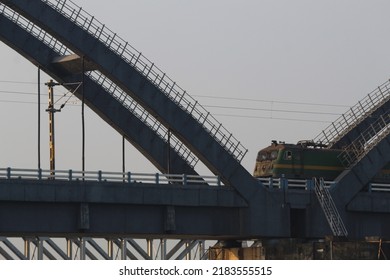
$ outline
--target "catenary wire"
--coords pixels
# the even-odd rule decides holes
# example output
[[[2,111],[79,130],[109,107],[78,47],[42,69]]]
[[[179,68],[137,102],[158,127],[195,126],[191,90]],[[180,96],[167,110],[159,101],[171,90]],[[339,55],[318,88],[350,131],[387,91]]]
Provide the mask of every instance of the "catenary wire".
[[[282,113],[304,114],[315,115],[340,115],[339,113],[323,112],[315,111],[293,110],[286,110],[270,108],[262,108],[244,107],[234,106],[212,105],[204,105],[205,108],[214,108],[234,110],[265,111],[269,112]],[[287,101],[281,101],[258,99],[244,98],[224,97],[220,97],[204,95],[193,95],[194,97],[198,97],[212,99],[216,99],[242,101],[259,102],[275,104],[282,104],[305,105],[313,106],[336,107],[344,108],[349,106],[343,105],[330,104],[316,103],[305,102]],[[315,122],[322,123],[329,123],[332,121],[317,120],[309,119],[287,118],[278,117],[274,116],[261,116],[229,114],[217,113],[213,113],[213,115],[218,116],[239,118],[258,119],[288,120],[293,121]],[[7,91],[1,90],[0,93],[5,93],[25,95],[36,95],[36,92],[12,91]],[[0,103],[9,103],[32,104],[36,104],[36,102],[21,101],[9,100],[0,100]],[[27,84],[37,84],[33,82],[20,81],[0,81],[0,83]],[[57,103],[62,99],[66,97],[70,93],[69,91],[61,94],[59,93],[56,95],[60,97],[56,102]],[[79,104],[75,104],[78,100],[69,105],[74,106],[79,106]],[[67,103],[72,95],[67,98],[65,103]]]
[[[334,107],[347,108],[351,107],[347,105],[335,104],[315,103],[308,102],[288,101],[282,101],[270,100],[260,99],[242,98],[228,97],[224,96],[216,97],[218,96],[200,95],[192,95],[193,97],[197,97],[213,99],[218,99],[240,101],[262,102],[265,103],[285,104],[304,105],[315,106]]]

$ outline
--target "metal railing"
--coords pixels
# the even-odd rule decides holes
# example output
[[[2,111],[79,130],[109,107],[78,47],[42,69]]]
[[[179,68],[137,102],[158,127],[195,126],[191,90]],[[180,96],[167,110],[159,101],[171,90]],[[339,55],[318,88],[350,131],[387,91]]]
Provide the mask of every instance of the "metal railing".
[[[388,101],[390,97],[390,81],[387,81],[381,85],[352,107],[345,113],[340,116],[337,120],[332,123],[324,130],[320,134],[315,137],[313,141],[317,143],[322,143],[328,146],[332,145],[343,136],[353,129],[358,124],[367,117],[371,116],[371,113]]]
[[[246,148],[202,106],[194,99],[189,95],[152,62],[145,57],[141,53],[95,18],[73,2],[69,0],[40,0],[64,16],[101,42],[108,48],[115,53],[150,81],[183,110],[190,114],[198,123],[202,125],[217,142],[240,163],[247,152]]]
[[[153,131],[168,143],[168,129],[164,126],[154,117],[148,112],[125,92],[109,79],[105,75],[98,71],[92,71],[86,74],[94,81],[101,86],[112,96],[135,116],[141,121],[145,124]],[[171,134],[169,142],[172,148],[192,167],[196,165],[199,160],[174,134]]]
[[[370,183],[368,188],[368,192],[390,192],[390,183],[377,183],[373,182],[375,183]]]
[[[93,81],[101,86],[112,96],[133,114],[137,118],[168,143],[168,130],[141,106],[131,98],[128,94],[124,92],[116,85],[105,76],[98,71],[93,71],[86,73]],[[46,45],[58,53],[59,56],[71,54],[71,51],[59,41],[37,26],[0,2],[0,13],[25,30]],[[170,140],[171,147],[175,151],[193,168],[199,160],[184,144],[173,135],[171,135]]]
[[[181,174],[171,174],[149,173],[116,172],[94,171],[57,170],[31,169],[20,169],[7,167],[9,168],[0,168],[0,179],[5,179],[9,180],[13,179],[36,180],[59,180],[68,181],[111,182],[134,183],[146,183],[162,185],[163,184],[174,184],[186,186],[187,185],[205,185],[217,187],[223,186],[219,176],[205,176]]]
[[[355,164],[365,155],[378,143],[387,136],[390,132],[390,112],[380,116],[377,121],[372,124],[358,137],[349,145],[345,147],[338,157],[344,166],[348,168]]]
[[[284,189],[307,190],[313,190],[315,187],[315,179],[298,179],[276,178],[256,178],[261,182],[264,187],[271,189]],[[363,190],[369,192],[390,192],[390,183],[384,183],[372,182],[368,184],[368,188]],[[333,188],[337,183],[334,181],[323,181],[324,188],[329,189]]]
[[[309,190],[314,189],[314,183],[313,179],[297,179],[279,178],[275,178],[269,177],[271,178],[257,178],[257,180],[261,182],[264,187],[271,189],[288,189]],[[325,186],[326,188],[330,188],[335,185],[335,181],[324,181]]]
[[[71,54],[68,48],[55,38],[47,34],[47,32],[35,25],[35,24],[8,7],[1,3],[0,4],[0,13],[13,22],[42,42],[46,45],[54,50],[59,56],[63,55],[67,55]]]
[[[348,232],[344,224],[335,204],[329,191],[328,188],[325,187],[323,179],[318,180],[315,178],[313,178],[315,188],[314,189],[319,202],[323,210],[331,229],[334,236],[347,236]]]

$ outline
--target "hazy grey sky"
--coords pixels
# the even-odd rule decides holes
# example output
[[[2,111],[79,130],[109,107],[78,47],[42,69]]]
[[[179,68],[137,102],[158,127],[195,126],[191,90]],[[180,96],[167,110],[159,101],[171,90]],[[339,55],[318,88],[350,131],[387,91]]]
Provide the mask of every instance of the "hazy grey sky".
[[[390,1],[349,1],[343,0],[313,1],[243,0],[239,1],[213,0],[188,1],[170,0],[143,1],[113,0],[109,1],[73,0],[79,5],[139,50],[210,111],[250,150],[242,163],[252,173],[257,151],[266,146],[274,139],[290,142],[313,138],[332,121],[372,90],[389,78],[390,58],[390,16]],[[0,151],[0,167],[36,168],[37,164],[37,123],[36,94],[20,94],[36,92],[36,67],[0,42],[0,128],[2,132]],[[121,136],[88,110],[86,122],[87,136],[86,142],[87,148],[86,169],[121,171]],[[81,110],[79,105],[65,107],[61,113],[56,114],[57,169],[81,169]],[[127,144],[127,169],[136,172],[155,172],[154,168]],[[42,164],[46,169],[49,165],[48,152],[48,117],[42,104]],[[46,88],[42,86],[43,97],[46,102]],[[65,93],[63,89],[58,88],[57,93]],[[41,82],[46,82],[49,77],[43,77]]]

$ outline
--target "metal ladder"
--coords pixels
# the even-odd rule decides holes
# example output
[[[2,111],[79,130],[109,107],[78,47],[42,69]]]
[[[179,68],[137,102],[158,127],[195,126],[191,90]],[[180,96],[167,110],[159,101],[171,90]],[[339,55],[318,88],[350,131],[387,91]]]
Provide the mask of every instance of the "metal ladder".
[[[336,207],[329,191],[324,185],[324,178],[316,179],[318,178],[313,178],[315,185],[315,191],[316,195],[325,215],[334,236],[340,236],[347,237],[348,233],[346,228]]]
[[[390,98],[390,81],[386,81],[386,82],[379,86],[347,111],[347,112],[343,114],[313,139],[316,143],[320,143],[324,144],[329,147],[330,147],[355,127],[373,112],[387,102]]]

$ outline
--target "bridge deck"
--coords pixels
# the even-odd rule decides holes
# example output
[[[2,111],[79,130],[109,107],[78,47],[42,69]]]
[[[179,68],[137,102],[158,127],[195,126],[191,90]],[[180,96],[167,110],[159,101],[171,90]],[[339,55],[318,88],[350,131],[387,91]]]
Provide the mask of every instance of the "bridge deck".
[[[196,174],[193,167],[193,158],[201,160],[226,186],[209,187],[204,182],[186,186],[184,176],[182,183],[163,186],[157,183],[115,182],[89,182],[81,180],[25,180],[6,175],[0,182],[0,231],[7,234],[66,235],[75,234],[101,236],[124,235],[233,239],[272,237],[293,237],[314,238],[329,235],[331,231],[311,188],[289,188],[284,184],[277,188],[265,186],[254,178],[239,164],[246,151],[230,133],[160,70],[99,22],[71,2],[63,1],[43,1],[1,0],[0,37],[5,43],[36,64],[58,81],[73,82],[82,80],[82,76],[63,64],[53,63],[60,55],[75,55],[82,57],[98,69],[84,75],[85,103],[137,147],[141,152],[163,172],[167,170],[166,133],[160,133],[160,127],[174,134],[173,156],[174,170],[182,174]],[[389,214],[384,206],[379,208],[383,212],[371,214],[379,209],[367,205],[372,202],[386,204],[389,200],[389,193],[385,192],[379,196],[374,192],[361,192],[375,172],[379,170],[388,159],[389,146],[387,137],[361,159],[348,174],[344,173],[333,190],[351,238],[362,238],[368,235],[390,237]],[[369,167],[369,174],[364,171]]]

